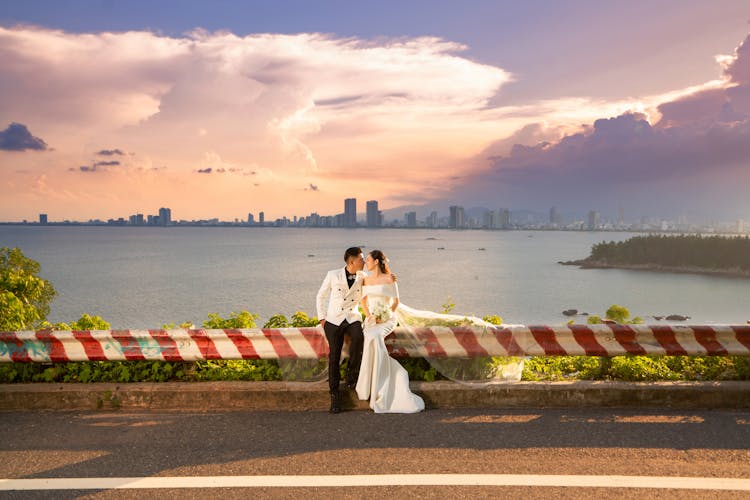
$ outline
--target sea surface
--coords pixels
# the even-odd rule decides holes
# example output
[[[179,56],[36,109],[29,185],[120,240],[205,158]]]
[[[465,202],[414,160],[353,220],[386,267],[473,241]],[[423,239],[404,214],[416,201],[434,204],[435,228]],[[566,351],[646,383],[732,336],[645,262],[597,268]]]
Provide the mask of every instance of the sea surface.
[[[158,328],[165,323],[190,321],[199,326],[212,311],[225,316],[234,311],[246,310],[260,314],[259,324],[275,313],[290,315],[299,309],[315,316],[315,296],[327,271],[342,266],[344,249],[354,245],[385,251],[398,278],[401,300],[412,307],[437,311],[450,300],[455,303],[454,313],[479,315],[498,314],[509,324],[564,324],[568,319],[561,311],[572,308],[601,316],[611,304],[620,304],[652,324],[652,315],[683,314],[691,317],[690,323],[744,323],[750,319],[750,279],[611,269],[581,269],[556,262],[587,257],[593,243],[628,239],[632,233],[536,231],[462,231],[448,230],[185,227],[0,226],[0,246],[16,246],[41,264],[41,276],[52,282],[59,294],[51,305],[50,322],[73,321],[83,313],[100,315],[115,328]]]

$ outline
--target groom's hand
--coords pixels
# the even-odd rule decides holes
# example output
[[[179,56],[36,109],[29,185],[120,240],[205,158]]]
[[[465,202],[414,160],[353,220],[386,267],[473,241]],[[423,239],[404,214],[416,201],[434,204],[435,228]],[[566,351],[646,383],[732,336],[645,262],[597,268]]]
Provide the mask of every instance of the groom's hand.
[[[391,273],[391,277],[394,282],[397,282],[397,275],[395,273]]]
[[[326,323],[326,320],[325,319],[321,319],[319,323],[321,327],[324,327]]]

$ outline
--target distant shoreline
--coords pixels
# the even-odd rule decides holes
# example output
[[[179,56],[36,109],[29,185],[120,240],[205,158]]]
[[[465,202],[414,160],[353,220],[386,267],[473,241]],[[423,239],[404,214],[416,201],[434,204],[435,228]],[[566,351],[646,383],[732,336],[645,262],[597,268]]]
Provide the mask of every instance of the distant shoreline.
[[[657,272],[661,272],[677,274],[694,274],[714,276],[720,276],[746,279],[750,278],[750,272],[739,269],[712,269],[690,266],[664,266],[656,264],[614,264],[584,259],[583,260],[567,261],[559,261],[558,263],[562,265],[573,265],[578,266],[582,269],[618,269]]]
[[[268,229],[355,229],[378,230],[390,229],[427,231],[432,230],[442,230],[454,232],[475,231],[503,232],[580,233],[622,233],[652,235],[689,235],[722,236],[734,237],[739,234],[731,232],[716,232],[712,230],[695,230],[689,231],[634,228],[614,228],[610,229],[600,228],[594,230],[571,228],[556,228],[516,225],[499,228],[476,227],[454,228],[443,226],[434,227],[420,226],[415,227],[396,225],[373,226],[359,225],[353,227],[343,226],[336,226],[280,224],[273,222],[268,222],[263,225],[240,222],[221,221],[214,223],[195,221],[174,222],[166,226],[151,224],[122,224],[118,223],[73,221],[67,222],[50,222],[43,224],[36,222],[0,221],[0,226],[51,227],[96,227],[119,228],[187,228],[202,227]],[[741,236],[750,236],[750,234],[742,234]]]

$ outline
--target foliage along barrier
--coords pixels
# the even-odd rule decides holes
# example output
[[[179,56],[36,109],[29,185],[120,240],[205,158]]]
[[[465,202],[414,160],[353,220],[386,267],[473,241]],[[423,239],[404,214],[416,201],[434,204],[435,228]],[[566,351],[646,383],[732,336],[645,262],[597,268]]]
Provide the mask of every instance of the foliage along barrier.
[[[301,363],[272,360],[208,360],[195,362],[173,361],[102,361],[51,363],[0,363],[0,382],[161,382],[165,381],[266,380],[307,380],[322,379],[325,374],[325,360]],[[653,356],[603,357],[577,356],[532,357],[525,359],[522,380],[609,379],[635,381],[658,380],[750,380],[750,358],[743,356]],[[50,302],[56,294],[52,284],[38,276],[39,264],[23,255],[19,248],[0,248],[0,331],[14,331],[43,328],[61,330],[109,330],[111,325],[99,317],[85,314],[75,322],[52,324],[45,322]],[[257,315],[244,311],[223,318],[218,314],[210,314],[202,326],[208,329],[244,329],[256,327]],[[400,359],[412,380],[429,381],[440,379],[441,375],[424,358]],[[263,328],[312,327],[318,320],[298,311],[290,320],[282,315],[274,315],[264,324]],[[608,310],[604,319],[594,316],[588,318],[590,324],[613,321],[619,324],[636,324],[641,322],[639,318],[630,319],[627,308],[615,305]],[[469,369],[481,370],[503,358],[479,357],[468,361]],[[488,315],[484,320],[501,325],[502,318]],[[444,312],[450,312],[454,304],[450,298],[443,306]],[[163,329],[175,329],[173,323],[163,325]],[[178,328],[192,328],[193,324],[183,323]],[[342,367],[342,374],[346,368],[346,360]],[[747,244],[738,241],[735,245]]]

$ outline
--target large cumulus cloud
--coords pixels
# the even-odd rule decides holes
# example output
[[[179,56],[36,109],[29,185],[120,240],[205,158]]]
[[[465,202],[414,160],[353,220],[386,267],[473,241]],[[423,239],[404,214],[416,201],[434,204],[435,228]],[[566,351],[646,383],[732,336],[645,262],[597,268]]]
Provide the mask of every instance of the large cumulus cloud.
[[[723,67],[723,82],[660,104],[648,115],[636,112],[628,112],[609,118],[602,118],[578,132],[555,140],[513,145],[505,155],[489,157],[490,167],[473,176],[456,194],[462,202],[541,209],[554,205],[569,211],[581,213],[591,209],[613,214],[619,206],[624,206],[631,216],[652,214],[666,216],[681,214],[703,215],[707,217],[750,217],[750,204],[746,191],[750,181],[750,47],[749,36],[737,49],[734,55],[718,58]]]
[[[173,204],[198,211],[185,194],[209,196],[217,213],[231,214],[230,200],[258,182],[254,178],[232,183],[224,176],[194,176],[195,167],[257,172],[268,181],[253,200],[269,213],[286,214],[305,210],[338,211],[342,189],[358,190],[363,197],[383,198],[384,193],[418,191],[429,171],[437,178],[446,174],[436,170],[438,160],[447,170],[448,158],[466,155],[464,142],[481,143],[491,124],[476,119],[496,92],[513,77],[505,70],[462,57],[463,45],[431,37],[367,40],[312,33],[236,35],[232,33],[195,31],[179,38],[150,32],[74,33],[37,27],[0,27],[0,60],[4,61],[0,83],[0,110],[40,125],[45,138],[56,145],[57,153],[44,165],[18,165],[52,181],[69,182],[70,192],[98,190],[120,193],[113,175],[126,175],[130,168],[110,169],[107,176],[67,176],[68,181],[55,178],[54,166],[66,173],[71,165],[85,165],[105,144],[118,144],[122,151],[137,152],[144,168],[166,165],[152,185],[141,190],[144,196],[181,189]],[[306,205],[305,194],[291,201],[284,191],[311,184],[320,187],[327,197],[316,196],[315,205]],[[361,177],[349,176],[375,164],[383,180],[376,188]],[[216,152],[228,166],[204,162],[206,155]],[[414,175],[407,179],[401,176],[406,164]],[[123,192],[123,205],[133,195]],[[278,200],[298,205],[286,208]]]

